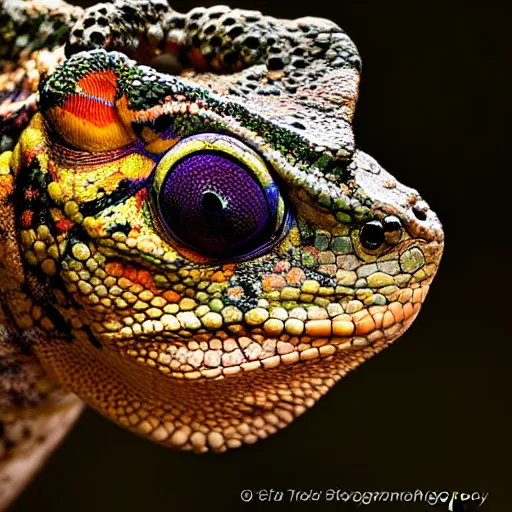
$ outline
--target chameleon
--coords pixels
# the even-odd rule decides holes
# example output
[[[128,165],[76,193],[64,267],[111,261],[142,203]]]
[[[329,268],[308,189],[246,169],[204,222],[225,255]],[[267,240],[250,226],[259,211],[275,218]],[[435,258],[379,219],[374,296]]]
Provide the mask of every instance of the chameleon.
[[[222,452],[267,438],[312,407],[338,380],[399,338],[417,317],[440,263],[444,244],[443,225],[419,193],[399,182],[356,145],[352,127],[362,62],[354,43],[338,25],[322,18],[276,19],[258,12],[219,6],[178,13],[163,0],[117,0],[83,9],[57,0],[3,0],[0,22],[0,506],[7,506],[63,438],[87,404],[121,426],[162,445],[198,453]]]

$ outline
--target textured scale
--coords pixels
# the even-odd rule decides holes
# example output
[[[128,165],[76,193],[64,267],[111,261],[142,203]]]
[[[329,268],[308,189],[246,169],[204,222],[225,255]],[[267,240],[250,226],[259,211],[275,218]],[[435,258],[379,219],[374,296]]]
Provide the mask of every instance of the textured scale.
[[[336,24],[322,19],[279,20],[254,12],[220,6],[176,13],[163,1],[119,0],[84,10],[59,2],[4,0],[0,20],[0,255],[0,508],[8,504],[69,429],[86,403],[125,428],[169,447],[198,452],[221,452],[268,437],[314,405],[339,379],[397,339],[408,328],[420,310],[439,265],[443,247],[443,231],[439,221],[418,192],[399,183],[372,158],[356,148],[351,125],[356,104],[361,62],[354,44]]]

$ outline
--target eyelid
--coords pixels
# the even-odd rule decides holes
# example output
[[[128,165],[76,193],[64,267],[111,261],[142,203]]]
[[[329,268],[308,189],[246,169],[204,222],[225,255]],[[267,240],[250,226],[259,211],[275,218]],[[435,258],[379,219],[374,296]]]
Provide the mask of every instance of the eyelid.
[[[225,133],[203,132],[182,139],[163,156],[154,172],[151,190],[153,209],[160,236],[167,237],[181,254],[190,259],[191,255],[185,251],[196,251],[212,261],[222,261],[229,262],[246,260],[267,252],[284,238],[290,229],[291,223],[291,216],[285,199],[280,192],[278,185],[274,180],[268,165],[258,153],[242,141]],[[254,238],[248,238],[246,242],[233,245],[231,253],[227,243],[224,255],[208,249],[208,244],[194,243],[193,230],[182,232],[182,224],[176,224],[178,216],[175,211],[182,211],[181,207],[173,206],[175,215],[169,217],[168,201],[166,199],[167,187],[176,179],[182,184],[178,186],[187,188],[186,184],[181,183],[183,179],[183,165],[197,158],[205,158],[214,157],[235,165],[242,174],[240,181],[245,176],[252,181],[261,193],[269,216],[265,223],[264,230],[259,229],[253,233]],[[245,195],[245,202],[250,202],[252,196],[242,188],[240,193]],[[200,178],[193,183],[201,182]],[[178,197],[181,193],[173,195]]]
[[[189,155],[200,152],[209,151],[217,151],[231,156],[242,163],[253,172],[260,183],[264,188],[273,184],[273,180],[263,160],[252,150],[236,139],[228,139],[218,134],[206,134],[204,133],[191,136],[179,142],[161,159],[155,173],[154,180],[154,191],[158,197],[161,188],[170,169],[179,161]]]

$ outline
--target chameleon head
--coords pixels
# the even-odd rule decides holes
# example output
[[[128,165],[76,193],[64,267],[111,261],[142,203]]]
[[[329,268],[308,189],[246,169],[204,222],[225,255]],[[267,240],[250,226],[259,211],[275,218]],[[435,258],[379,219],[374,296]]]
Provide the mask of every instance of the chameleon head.
[[[16,175],[21,244],[29,275],[30,299],[24,311],[19,311],[38,357],[58,381],[115,421],[160,443],[199,452],[224,450],[268,436],[310,408],[338,379],[402,335],[419,311],[438,266],[443,246],[443,233],[438,219],[416,192],[400,184],[370,157],[352,147],[350,124],[307,127],[314,117],[302,119],[300,128],[286,123],[293,105],[267,96],[260,105],[213,92],[185,79],[162,75],[115,52],[96,51],[74,55],[40,86],[40,109],[14,151],[12,166]],[[350,70],[344,69],[344,81],[351,79]]]

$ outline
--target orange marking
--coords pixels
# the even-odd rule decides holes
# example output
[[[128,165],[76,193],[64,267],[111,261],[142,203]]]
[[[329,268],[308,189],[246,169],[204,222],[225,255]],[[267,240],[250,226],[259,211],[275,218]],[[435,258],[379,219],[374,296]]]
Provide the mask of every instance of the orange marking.
[[[270,292],[277,289],[282,289],[286,284],[285,279],[281,276],[274,274],[270,274],[272,275],[267,275],[263,278],[262,283],[262,289],[266,292]]]
[[[296,286],[300,284],[305,280],[306,276],[303,270],[297,267],[293,267],[289,272],[286,277],[286,280],[288,284]]]
[[[216,271],[211,277],[211,281],[216,282],[224,282],[227,280],[226,276],[220,271]]]
[[[141,211],[140,210],[145,201],[147,197],[147,189],[143,189],[136,193],[136,205],[137,211]]]
[[[176,292],[172,290],[167,290],[162,294],[165,299],[169,302],[172,303],[176,303],[180,301],[181,299],[181,295]]]
[[[228,296],[233,299],[242,297],[244,295],[244,291],[242,287],[238,286],[232,288],[229,288],[227,291]]]
[[[14,178],[11,174],[6,176],[1,176],[0,179],[0,200],[3,201],[7,199],[13,192],[13,184]]]
[[[124,277],[125,277],[129,280],[135,283],[135,282],[137,278],[137,269],[129,265],[125,267],[124,272]]]
[[[55,224],[57,229],[61,234],[67,232],[70,228],[74,226],[74,222],[64,217],[56,221]]]
[[[78,85],[82,91],[86,94],[97,97],[101,99],[113,102],[117,91],[117,76],[113,71],[109,70],[103,70],[105,71],[93,72],[79,80]]]
[[[156,286],[153,279],[152,274],[147,270],[138,270],[137,275],[137,282],[153,292],[156,292],[157,290]]]
[[[22,214],[21,218],[22,224],[24,227],[29,228],[31,225],[32,220],[34,213],[33,211],[29,210],[25,210]]]
[[[140,270],[130,265],[124,265],[120,262],[110,262],[105,265],[106,273],[115,277],[119,277],[123,276],[135,285],[139,285],[155,293],[158,292],[151,273],[147,270],[142,269]]]
[[[63,110],[70,113],[79,118],[98,127],[105,127],[117,122],[117,114],[113,106],[103,104],[93,99],[78,95],[73,95],[67,99],[63,106]]]
[[[233,276],[235,266],[231,264],[227,265],[225,265],[221,268],[223,268],[223,272],[226,278],[228,279]]]
[[[68,143],[83,150],[94,152],[103,152],[120,148],[136,140],[135,134],[117,119],[115,109],[101,104],[89,99],[81,97],[72,97],[62,107],[56,106],[47,113],[47,118],[56,129]]]
[[[110,262],[106,264],[105,269],[108,274],[114,277],[122,277],[123,275],[123,266],[121,263],[117,262]]]

